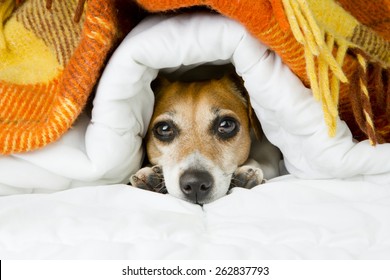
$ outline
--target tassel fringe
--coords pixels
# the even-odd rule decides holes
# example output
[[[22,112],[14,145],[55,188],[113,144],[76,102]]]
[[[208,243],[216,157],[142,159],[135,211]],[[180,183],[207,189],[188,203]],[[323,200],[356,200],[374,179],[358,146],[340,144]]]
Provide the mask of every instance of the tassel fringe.
[[[282,0],[285,10],[286,15],[289,21],[291,29],[297,41],[304,46],[305,57],[308,76],[313,94],[316,100],[320,100],[322,104],[325,120],[328,127],[328,132],[330,136],[334,136],[336,132],[337,119],[338,115],[339,85],[340,82],[349,82],[343,71],[342,66],[345,55],[348,48],[345,44],[337,41],[338,49],[335,59],[332,53],[336,42],[335,38],[331,34],[327,34],[319,27],[314,18],[306,1],[304,0]]]
[[[330,136],[335,136],[337,127],[338,109],[340,86],[340,82],[347,84],[348,80],[342,69],[347,51],[353,47],[348,41],[335,37],[319,27],[311,11],[307,0],[282,0],[286,15],[288,20],[293,34],[297,41],[303,45],[304,49],[306,65],[306,70],[310,83],[314,98],[322,103],[324,118],[328,128],[328,132]],[[372,146],[383,141],[382,137],[376,132],[372,107],[367,83],[368,71],[368,63],[365,57],[358,50],[356,56],[359,65],[352,82],[350,95],[351,105],[356,121],[361,129],[368,137]],[[379,65],[378,66],[376,77],[380,80],[377,85],[380,92],[379,97],[376,101],[390,116],[389,94],[385,95],[383,84],[390,81],[383,81],[381,73],[383,68]]]
[[[373,114],[367,84],[367,63],[365,59],[362,55],[358,53],[357,58],[359,65],[358,74],[359,72],[358,79],[359,90],[358,93],[360,94],[361,106],[362,106],[361,110],[363,113],[363,117],[362,124],[358,124],[363,128],[362,130],[368,135],[371,145],[375,145],[378,141],[378,137],[376,134],[373,119]]]

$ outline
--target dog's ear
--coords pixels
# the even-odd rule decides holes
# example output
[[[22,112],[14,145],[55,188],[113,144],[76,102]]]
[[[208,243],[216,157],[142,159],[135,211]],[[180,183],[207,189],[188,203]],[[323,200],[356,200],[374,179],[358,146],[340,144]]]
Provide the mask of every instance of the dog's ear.
[[[257,117],[255,112],[252,107],[250,102],[250,98],[248,93],[245,87],[243,79],[234,72],[230,72],[225,75],[222,79],[228,80],[233,83],[236,89],[241,95],[245,101],[248,111],[248,115],[250,123],[257,140],[261,140],[263,134],[262,130],[261,125]]]
[[[249,94],[248,97],[248,109],[249,119],[253,130],[257,140],[261,140],[263,134],[260,122],[257,117],[255,112],[252,107],[249,100]]]
[[[159,92],[160,92],[162,88],[167,87],[167,86],[172,83],[165,77],[161,75],[158,75],[156,79],[152,81],[151,86],[152,90],[156,96]]]

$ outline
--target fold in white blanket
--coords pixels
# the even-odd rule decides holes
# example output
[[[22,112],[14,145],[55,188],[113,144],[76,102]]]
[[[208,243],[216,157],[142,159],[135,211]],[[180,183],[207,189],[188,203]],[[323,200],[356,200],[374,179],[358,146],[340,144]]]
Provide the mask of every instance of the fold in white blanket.
[[[0,194],[5,195],[0,198],[0,258],[48,259],[203,259],[390,259],[390,144],[371,147],[368,142],[354,143],[346,124],[339,120],[336,138],[329,138],[320,105],[312,98],[311,94],[274,53],[253,38],[240,24],[218,15],[195,15],[185,15],[169,18],[159,16],[147,19],[130,33],[113,55],[99,83],[91,120],[82,115],[75,125],[61,140],[38,151],[0,158]],[[113,183],[126,182],[130,174],[139,168],[143,155],[141,144],[152,112],[154,99],[150,84],[159,71],[172,72],[206,63],[222,64],[232,63],[244,80],[267,137],[282,150],[288,170],[297,177],[291,175],[277,178],[252,190],[234,189],[232,194],[202,207],[169,196],[145,191],[122,185],[107,185]],[[9,194],[55,192],[51,194]],[[93,188],[74,188],[93,184]],[[348,178],[343,180],[322,178]]]
[[[129,176],[139,168],[142,158],[141,142],[152,112],[154,99],[150,84],[159,71],[173,71],[184,66],[193,66],[206,63],[233,63],[238,74],[242,76],[251,98],[252,103],[269,140],[280,148],[284,155],[287,167],[290,172],[301,178],[343,178],[362,176],[366,180],[390,184],[390,143],[371,147],[368,142],[354,143],[350,132],[344,122],[338,121],[337,135],[333,138],[329,138],[320,105],[312,98],[311,94],[281,61],[280,58],[255,39],[238,22],[216,15],[197,14],[199,15],[182,15],[170,18],[158,16],[147,19],[131,32],[115,52],[105,70],[98,87],[91,120],[81,118],[69,132],[61,140],[38,151],[0,158],[0,194],[43,192],[49,192],[87,185],[95,185],[111,183],[126,182]]]
[[[232,259],[390,259],[390,188],[363,181],[319,180],[302,180],[287,176],[249,190],[236,188],[231,194],[203,207],[165,195],[145,191],[122,185],[81,188],[50,194],[32,194],[0,197],[0,259]]]

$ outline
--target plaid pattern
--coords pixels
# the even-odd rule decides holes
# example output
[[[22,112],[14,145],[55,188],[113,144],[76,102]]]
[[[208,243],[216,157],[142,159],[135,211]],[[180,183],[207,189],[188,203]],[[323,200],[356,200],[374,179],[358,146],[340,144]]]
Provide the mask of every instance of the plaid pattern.
[[[241,23],[257,38],[276,52],[305,85],[311,87],[315,96],[323,105],[324,115],[331,137],[336,131],[336,118],[339,116],[347,122],[355,138],[359,141],[369,139],[373,145],[384,142],[390,142],[390,106],[389,73],[390,61],[390,2],[386,0],[371,1],[371,0],[261,0],[254,1],[201,0],[137,0],[139,4],[150,12],[159,12],[194,6],[206,6]]]
[[[0,154],[6,154],[30,151],[40,148],[56,140],[69,129],[82,110],[100,74],[104,62],[116,36],[116,26],[114,8],[111,0],[93,0],[89,1],[79,22],[74,22],[74,12],[78,4],[77,0],[63,1],[52,1],[50,10],[45,5],[45,1],[39,0],[29,0],[18,6],[6,20],[3,27],[4,42],[6,47],[0,50]],[[0,5],[6,5],[13,1],[5,0]]]
[[[373,145],[384,142],[390,142],[390,42],[390,2],[386,0],[259,0],[255,1],[223,0],[136,0],[137,4],[144,8],[135,7],[133,1],[89,0],[85,5],[83,0],[24,0],[0,0],[0,53],[0,154],[8,154],[35,150],[55,141],[70,128],[85,105],[86,101],[98,79],[105,60],[116,39],[147,13],[175,10],[196,6],[206,6],[241,23],[260,41],[274,50],[306,86],[311,87],[314,95],[322,104],[325,120],[328,125],[330,135],[335,135],[337,116],[346,121],[354,136],[359,141],[369,139]],[[74,22],[75,12],[80,21]]]

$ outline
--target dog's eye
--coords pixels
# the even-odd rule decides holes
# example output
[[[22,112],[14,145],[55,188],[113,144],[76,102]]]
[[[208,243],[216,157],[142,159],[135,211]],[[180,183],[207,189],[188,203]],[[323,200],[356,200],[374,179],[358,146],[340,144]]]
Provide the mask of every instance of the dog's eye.
[[[221,133],[230,133],[234,131],[236,127],[236,122],[234,120],[224,119],[220,122],[218,129],[218,132]]]
[[[216,125],[214,129],[217,135],[222,139],[227,139],[231,138],[235,136],[239,130],[239,125],[237,121],[233,118],[229,117],[224,117],[220,119],[217,119]]]
[[[167,142],[169,142],[173,140],[177,133],[177,130],[174,124],[170,122],[158,122],[154,127],[153,132],[156,138],[157,138],[162,141]]]

